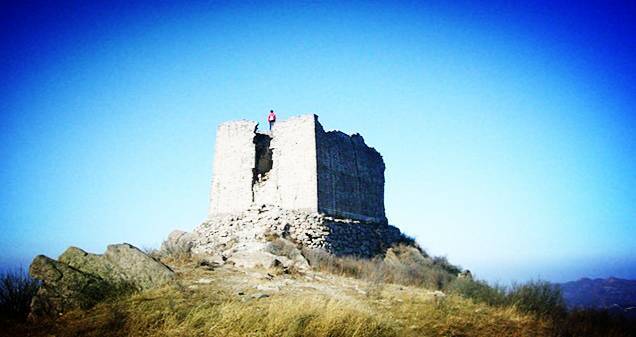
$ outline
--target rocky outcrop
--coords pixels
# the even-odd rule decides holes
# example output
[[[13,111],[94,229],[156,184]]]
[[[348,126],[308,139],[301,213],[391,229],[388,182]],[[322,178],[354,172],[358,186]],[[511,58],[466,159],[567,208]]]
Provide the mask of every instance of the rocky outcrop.
[[[230,263],[238,267],[250,268],[259,267],[269,268],[280,266],[288,269],[303,270],[308,268],[308,264],[300,252],[299,248],[317,249],[336,255],[353,255],[363,257],[370,257],[385,253],[387,249],[402,240],[403,236],[397,228],[386,224],[364,223],[349,219],[336,219],[320,213],[285,209],[270,205],[253,206],[237,215],[217,216],[211,217],[192,232],[173,231],[162,245],[161,253],[165,255],[179,256],[183,254],[193,255],[202,264],[214,266]],[[282,244],[285,248],[279,249]]]
[[[102,279],[80,271],[65,264],[42,255],[39,255],[34,258],[29,270],[30,275],[42,282],[36,294],[32,300],[30,318],[37,318],[45,316],[51,316],[60,314],[71,308],[91,306],[95,301],[98,292],[106,285]]]
[[[89,307],[106,297],[125,291],[146,289],[166,283],[174,278],[174,273],[171,269],[147,255],[132,245],[124,244],[109,245],[104,254],[92,254],[75,247],[70,247],[61,255],[57,261],[42,255],[35,257],[28,271],[32,277],[41,281],[41,286],[32,302],[32,310],[31,314],[33,318],[48,315],[58,315],[70,309],[80,307]]]

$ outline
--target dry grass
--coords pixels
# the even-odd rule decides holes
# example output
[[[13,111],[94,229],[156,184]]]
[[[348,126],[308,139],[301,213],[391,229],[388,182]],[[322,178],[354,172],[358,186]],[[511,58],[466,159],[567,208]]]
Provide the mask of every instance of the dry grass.
[[[246,277],[238,272],[218,275],[224,271],[199,271],[194,274],[181,275],[179,284],[143,292],[102,303],[89,310],[72,311],[54,321],[4,330],[7,335],[38,336],[180,336],[304,336],[308,337],[331,336],[529,336],[550,336],[547,323],[530,315],[525,315],[512,308],[497,308],[471,301],[458,296],[450,296],[436,300],[424,289],[391,285],[382,285],[333,277],[329,279],[337,285],[342,282],[344,288],[352,284],[371,291],[365,294],[352,292],[345,296],[328,294],[317,290],[322,285],[297,279],[301,287],[274,293],[271,297],[256,299],[247,295],[239,295],[228,286],[232,279]],[[214,278],[214,282],[194,289],[187,285],[204,275]]]
[[[177,282],[168,286],[110,299],[89,309],[72,311],[54,320],[0,327],[0,336],[55,336],[59,337],[82,336],[138,337],[171,336],[267,337],[282,336],[330,337],[347,336],[392,336],[409,337],[434,336],[631,336],[630,326],[593,313],[583,313],[568,316],[559,321],[525,312],[517,306],[499,303],[489,304],[475,296],[475,300],[455,294],[437,296],[420,285],[408,286],[384,282],[387,276],[356,279],[322,273],[274,276],[266,271],[242,271],[229,266],[213,269],[197,268],[194,261],[175,266],[179,271]],[[367,273],[377,262],[370,261],[370,266],[361,267],[362,261],[352,258],[353,272],[349,271],[347,263],[325,264],[329,268],[339,268],[342,275]],[[252,296],[259,292],[255,285],[271,286],[275,284],[282,285],[280,290],[269,292],[270,297],[258,298]],[[399,265],[430,263],[426,258],[402,254]],[[475,289],[469,287],[463,290],[481,294],[487,288],[479,287]],[[388,280],[405,282],[411,278],[397,275]],[[390,258],[382,263],[390,268],[395,268],[395,261]],[[384,273],[401,269],[385,269]]]
[[[404,245],[398,245],[387,252],[387,256],[368,259],[348,256],[342,257],[337,257],[320,250],[303,249],[302,253],[315,270],[343,276],[347,276],[378,283],[389,283],[423,287],[430,289],[444,289],[454,278],[459,269],[451,265],[443,258],[430,258],[426,254],[416,247]]]
[[[175,288],[164,288],[133,296],[129,299],[99,305],[87,312],[75,311],[64,316],[53,324],[45,324],[32,328],[31,333],[37,335],[39,329],[45,329],[57,336],[228,336],[354,336],[397,336],[397,329],[394,323],[369,310],[357,305],[321,296],[314,296],[291,298],[279,296],[257,300],[252,298],[245,302],[238,298],[233,298],[223,291],[208,290],[205,294],[195,293]]]
[[[29,313],[31,300],[37,291],[40,283],[31,278],[24,269],[15,270],[3,272],[0,276],[0,323],[7,321],[24,321]]]

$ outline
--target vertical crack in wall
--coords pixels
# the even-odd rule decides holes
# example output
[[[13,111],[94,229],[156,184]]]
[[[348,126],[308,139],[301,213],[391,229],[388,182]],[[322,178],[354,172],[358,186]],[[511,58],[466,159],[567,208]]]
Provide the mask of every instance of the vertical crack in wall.
[[[270,145],[272,138],[270,135],[263,133],[256,132],[253,141],[255,145],[255,162],[253,170],[252,191],[252,201],[255,202],[255,194],[254,190],[262,183],[268,179],[268,174],[272,168],[273,165],[272,152]]]

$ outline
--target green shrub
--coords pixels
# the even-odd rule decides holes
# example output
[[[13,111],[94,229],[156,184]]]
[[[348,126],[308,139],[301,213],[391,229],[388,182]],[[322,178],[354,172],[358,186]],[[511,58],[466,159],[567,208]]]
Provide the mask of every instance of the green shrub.
[[[559,286],[550,283],[546,281],[537,280],[518,285],[513,285],[507,295],[507,302],[512,305],[516,306],[521,311],[535,314],[542,317],[559,318],[564,317],[566,310],[566,306]]]
[[[31,278],[23,269],[5,272],[0,275],[0,320],[24,321],[29,314],[31,301],[39,286],[39,282]]]
[[[425,252],[419,246],[416,241],[415,238],[403,233],[400,233],[400,236],[397,242],[397,245],[401,245],[412,246],[417,248],[422,252],[424,256],[427,256]]]
[[[509,288],[505,288],[497,285],[493,286],[488,285],[485,281],[475,280],[464,278],[456,278],[446,289],[447,291],[461,295],[474,301],[484,303],[495,306],[513,306],[523,312],[533,314],[542,318],[561,319],[566,314],[566,307],[559,287],[546,281],[532,281],[522,284],[516,284]]]
[[[476,302],[485,303],[490,305],[499,306],[506,304],[507,298],[506,289],[498,286],[490,286],[484,281],[474,280],[466,278],[458,278],[451,282],[446,289],[449,292],[457,294],[463,297],[471,299]]]
[[[434,265],[438,266],[442,269],[455,276],[459,273],[462,272],[462,268],[458,266],[456,266],[450,263],[445,256],[437,256],[432,258],[433,262]]]
[[[139,291],[140,289],[135,283],[123,280],[113,281],[100,280],[98,281],[85,283],[80,285],[74,286],[74,288],[79,289],[77,300],[79,307],[83,309],[89,309],[96,305],[96,304],[108,299],[115,299],[127,296]]]

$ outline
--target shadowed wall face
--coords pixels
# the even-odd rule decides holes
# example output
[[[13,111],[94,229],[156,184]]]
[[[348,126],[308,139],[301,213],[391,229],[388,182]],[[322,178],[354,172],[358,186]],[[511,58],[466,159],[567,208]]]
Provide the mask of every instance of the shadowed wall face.
[[[384,176],[385,166],[381,155],[373,148],[368,147],[359,133],[351,136],[339,131],[325,132],[320,123],[316,122],[316,136],[318,163],[317,167],[318,175],[318,208],[321,213],[368,222],[383,223],[387,222],[384,206]]]

